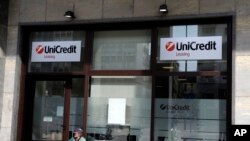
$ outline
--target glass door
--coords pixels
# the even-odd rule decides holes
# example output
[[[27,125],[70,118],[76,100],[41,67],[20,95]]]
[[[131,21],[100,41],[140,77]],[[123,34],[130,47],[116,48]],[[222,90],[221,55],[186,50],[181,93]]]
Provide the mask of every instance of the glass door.
[[[84,112],[84,78],[70,78],[72,79],[61,80],[63,79],[57,80],[41,80],[29,81],[33,82],[30,86],[32,97],[34,97],[32,103],[27,109],[31,109],[32,114],[28,116],[34,115],[31,117],[27,117],[27,124],[29,124],[31,128],[31,135],[32,141],[66,141],[73,136],[74,129],[79,128],[84,128],[83,116]],[[26,102],[29,103],[29,101]]]
[[[68,140],[69,124],[70,97],[71,93],[71,82],[67,81],[36,81],[35,86],[33,109],[32,133],[32,141],[64,141]]]

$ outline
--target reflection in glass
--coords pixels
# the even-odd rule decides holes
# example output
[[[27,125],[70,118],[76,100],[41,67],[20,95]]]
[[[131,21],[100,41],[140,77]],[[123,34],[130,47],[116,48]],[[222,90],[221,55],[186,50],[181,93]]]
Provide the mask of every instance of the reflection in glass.
[[[88,107],[87,128],[88,138],[94,138],[97,140],[108,140],[112,139],[114,141],[127,140],[127,138],[134,139],[141,141],[150,141],[150,127],[151,105],[151,77],[145,76],[94,76],[91,80],[91,90],[90,95],[88,99]],[[125,124],[120,120],[112,120],[108,120],[109,116],[112,116],[113,114],[123,112],[121,111],[115,111],[119,106],[124,107],[125,117]],[[108,104],[116,103],[118,101],[122,101],[116,107]],[[108,121],[113,122],[109,125]]]
[[[83,96],[84,88],[83,90],[84,79],[79,79],[73,78],[72,81],[72,92],[70,100],[70,111],[69,132],[69,138],[71,138],[73,134],[74,129],[78,128],[82,128],[83,126],[83,111],[84,99],[83,101],[84,94]]]
[[[170,76],[168,77],[157,77],[156,84],[156,96],[160,98],[182,98],[203,99],[226,99],[227,87],[227,81],[226,77],[222,76],[219,77],[215,76],[193,76],[188,77],[180,76]]]
[[[172,76],[167,76],[163,77],[156,77],[156,90],[155,107],[154,124],[155,122],[154,133],[155,141],[162,139],[165,139],[173,141],[178,140],[191,140],[189,139],[198,140],[221,140],[226,139],[226,109],[227,81],[225,77],[221,76],[193,76],[188,77]]]
[[[151,40],[150,35],[151,37],[151,34],[149,30],[133,30],[129,31],[105,31],[95,32],[94,38],[93,59],[93,69],[98,70],[148,70],[150,65]]]
[[[64,81],[37,81],[36,84],[35,94],[34,101],[33,120],[32,131],[32,140],[62,140],[62,136],[63,128],[62,130],[63,120],[64,98]]]

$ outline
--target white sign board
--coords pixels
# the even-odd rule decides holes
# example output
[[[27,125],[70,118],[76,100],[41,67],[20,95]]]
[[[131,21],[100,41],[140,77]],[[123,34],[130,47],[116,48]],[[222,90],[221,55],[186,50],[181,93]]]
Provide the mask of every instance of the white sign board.
[[[32,42],[32,43],[31,62],[78,62],[80,61],[81,53],[81,41],[52,41],[50,42]]]
[[[114,124],[125,125],[126,108],[126,99],[122,98],[110,98],[108,102],[108,124]]]
[[[54,119],[50,116],[44,116],[43,119],[44,122],[52,122],[53,120]]]
[[[57,109],[56,116],[61,117],[62,117],[64,112],[62,111],[64,110],[63,106],[57,106]]]
[[[205,37],[191,37],[171,38],[161,38],[160,41],[160,60],[167,60],[165,61],[172,60],[218,60],[222,59],[222,37],[220,36],[207,36]]]

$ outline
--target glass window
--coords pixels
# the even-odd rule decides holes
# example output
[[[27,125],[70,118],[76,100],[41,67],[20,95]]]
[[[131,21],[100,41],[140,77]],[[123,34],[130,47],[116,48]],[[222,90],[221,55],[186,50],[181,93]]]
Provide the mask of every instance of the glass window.
[[[56,141],[62,140],[63,134],[63,127],[67,125],[63,125],[64,115],[64,109],[69,105],[65,105],[65,101],[68,101],[65,98],[66,90],[65,92],[66,85],[65,81],[37,81],[36,83],[34,101],[33,117],[32,134],[32,140],[58,140]],[[83,79],[78,79],[74,78],[72,81],[72,85],[70,101],[69,128],[69,137],[72,137],[73,133],[72,131],[76,128],[83,127],[83,88]]]
[[[69,118],[70,116],[69,127],[69,137],[70,139],[73,135],[73,133],[74,129],[78,128],[82,128],[83,126],[83,111],[84,101],[83,97],[84,97],[83,93],[84,91],[83,87],[84,83],[84,79],[74,78],[72,80],[72,92],[70,100],[70,113]]]
[[[161,70],[167,72],[189,72],[210,71],[226,71],[227,65],[227,25],[225,24],[214,24],[210,25],[189,25],[173,26],[161,28],[158,29],[159,33],[158,44],[159,45],[158,49],[157,70]],[[170,60],[160,60],[160,40],[163,38],[170,38],[191,37],[211,37],[213,36],[221,36],[222,38],[222,59],[192,59],[184,60],[186,59],[180,60],[182,59]],[[181,54],[184,55],[188,55],[188,51],[186,51],[186,54]]]
[[[85,32],[83,31],[50,31],[48,32],[32,32],[31,35],[30,50],[29,67],[28,71],[31,72],[66,72],[83,71],[84,56],[85,42]],[[67,61],[67,57],[63,56],[63,61],[57,60],[53,56],[53,55],[46,56],[52,58],[47,61],[39,60],[34,62],[31,58],[32,54],[32,50],[35,48],[32,49],[32,43],[37,42],[56,42],[58,43],[60,41],[79,41],[80,43],[80,61]],[[75,52],[74,49],[67,49],[61,50],[57,49],[58,51],[65,52]],[[35,54],[39,56],[43,55],[44,57],[45,59],[44,50],[43,52],[41,48],[41,54]],[[50,47],[55,48],[56,44]],[[56,53],[59,54],[63,54],[61,53]],[[65,44],[65,42],[61,44]],[[69,48],[68,45],[67,48]],[[73,57],[68,57],[71,58]]]
[[[97,140],[109,140],[111,139],[115,141],[126,140],[129,138],[132,140],[139,140],[148,141],[150,140],[151,98],[151,77],[147,76],[94,76],[91,80],[91,90],[90,95],[88,99],[88,107],[87,128],[88,138],[94,138]]]
[[[161,98],[165,98],[186,99],[226,99],[227,89],[227,78],[224,76],[187,76],[189,77],[181,76],[158,76],[160,77],[156,77],[156,97]]]
[[[187,77],[170,76],[166,77],[156,77],[156,88],[155,111],[154,121],[155,125],[154,132],[155,141],[163,139],[168,140],[190,140],[188,139],[197,140],[226,140],[226,106],[227,82],[224,77],[211,77],[201,76]]]
[[[93,61],[93,69],[96,70],[148,70],[150,66],[151,38],[151,34],[150,30],[129,30],[127,31],[103,31],[95,32],[94,34],[94,38]]]
[[[154,132],[155,141],[162,140],[165,138],[172,141],[175,140],[183,140],[187,139],[200,140],[226,140],[226,102],[227,86],[226,88],[227,81],[225,77],[213,77],[199,76],[189,77],[169,76],[161,77],[156,77],[156,88],[155,111],[154,121],[155,125]]]
[[[157,76],[155,82],[155,100],[154,131],[154,141],[162,141],[171,140],[169,141],[182,140],[186,141],[193,140],[197,141],[204,140],[226,140],[226,120],[227,110],[226,99],[229,93],[228,91],[227,78],[222,72],[227,72],[227,52],[228,48],[227,39],[227,24],[211,24],[207,25],[187,25],[171,26],[162,28],[158,28],[159,33],[158,44],[157,71],[165,72],[165,76]],[[199,49],[202,52],[205,46],[207,51],[209,47],[221,42],[214,41],[217,37],[221,39],[222,49],[220,57],[213,59],[211,57],[212,53],[207,53],[197,59],[189,58],[188,54]],[[183,74],[179,76],[177,72],[201,72],[196,75],[190,76]],[[163,46],[169,56],[168,59],[161,59]],[[176,50],[181,50],[182,46],[185,53],[179,55]],[[180,55],[187,55],[186,59],[180,59]],[[205,38],[209,39],[213,38],[213,40],[200,41]],[[167,44],[162,44],[163,39]],[[175,54],[169,54],[174,50]],[[190,41],[189,39],[194,39],[194,41]]]
[[[36,83],[34,99],[33,119],[32,130],[32,141],[35,140],[62,140],[63,126],[63,118],[64,100],[65,102],[64,95],[64,81],[37,81]]]

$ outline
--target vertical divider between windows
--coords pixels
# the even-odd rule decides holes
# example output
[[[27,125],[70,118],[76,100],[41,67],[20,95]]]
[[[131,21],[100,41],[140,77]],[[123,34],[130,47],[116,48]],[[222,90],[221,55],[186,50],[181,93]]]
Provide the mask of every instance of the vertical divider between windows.
[[[83,132],[86,137],[87,119],[87,112],[88,106],[87,108],[88,103],[88,99],[90,91],[90,75],[92,58],[93,38],[93,31],[88,30],[87,32],[86,30],[86,35],[85,50],[84,54],[85,58],[84,67],[84,85],[83,83],[84,91],[84,99],[83,116]]]
[[[70,106],[67,105],[70,105],[70,100],[66,100],[69,99],[70,99],[70,98],[72,94],[72,78],[67,78],[64,85],[65,92],[64,95],[64,105],[66,105],[66,107],[64,109],[63,118],[64,116],[63,121],[63,140],[67,140],[69,137],[69,126],[66,126],[70,124],[69,119],[70,119],[69,115],[70,117]]]
[[[233,96],[233,82],[232,78],[234,70],[233,66],[232,66],[234,62],[232,61],[236,59],[232,58],[234,57],[234,52],[235,46],[234,48],[235,40],[233,36],[235,31],[232,29],[236,29],[232,26],[235,26],[234,23],[235,25],[234,21],[235,21],[234,17],[230,17],[228,21],[227,28],[227,40],[228,44],[227,55],[227,75],[226,73],[227,81],[227,86],[228,94],[226,97],[227,102],[226,108],[227,106],[227,111],[226,121],[228,121],[226,125],[227,130],[226,131],[227,133],[226,138],[230,141],[231,141],[230,136],[231,132],[230,134],[230,126],[233,124],[232,117],[234,113],[233,104],[235,103],[232,98]]]
[[[156,77],[155,75],[156,65],[157,49],[157,37],[158,39],[157,32],[157,28],[152,28],[151,31],[151,58],[150,67],[152,79],[151,82],[152,80],[152,88],[151,92],[152,90],[151,106],[151,125],[149,126],[151,126],[150,130],[151,128],[150,135],[150,140],[154,140],[154,117],[155,109],[154,111],[155,107],[154,109],[155,101],[155,81]]]
[[[17,127],[18,129],[22,129],[25,126],[24,121],[24,115],[25,106],[24,108],[25,94],[25,85],[27,80],[25,76],[26,76],[27,68],[27,63],[25,58],[24,43],[25,39],[23,38],[27,37],[23,35],[25,35],[24,28],[21,26],[19,26],[19,40],[20,44],[19,45],[18,54],[20,55],[21,59],[21,63],[20,86],[20,94],[19,103],[18,108],[19,106],[18,113],[19,117],[18,115]],[[22,130],[17,130],[17,135],[16,139],[17,141],[21,141],[24,137],[24,133],[26,133]]]

